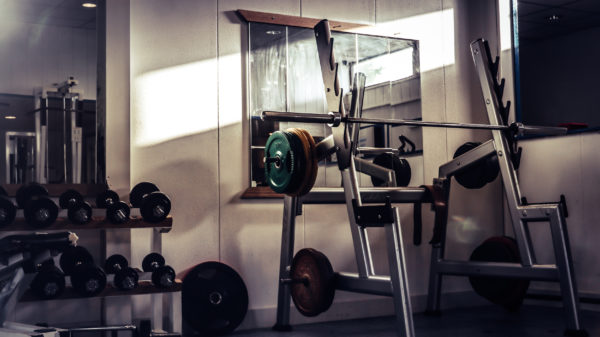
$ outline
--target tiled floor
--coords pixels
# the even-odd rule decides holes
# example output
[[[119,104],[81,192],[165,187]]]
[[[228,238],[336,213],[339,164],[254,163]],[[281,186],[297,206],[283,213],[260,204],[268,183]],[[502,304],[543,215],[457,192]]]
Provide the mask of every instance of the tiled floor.
[[[463,309],[456,309],[444,311],[441,317],[431,317],[420,314],[414,315],[416,337],[554,337],[563,336],[565,325],[562,309],[548,307],[527,305],[523,307],[518,313],[510,313],[499,307],[491,306]],[[312,324],[295,326],[292,332],[275,332],[269,329],[253,330],[236,332],[232,336],[291,337],[360,336],[379,337],[396,336],[393,317],[365,319]],[[588,331],[590,336],[600,336],[600,312],[588,311],[582,311],[582,325]]]

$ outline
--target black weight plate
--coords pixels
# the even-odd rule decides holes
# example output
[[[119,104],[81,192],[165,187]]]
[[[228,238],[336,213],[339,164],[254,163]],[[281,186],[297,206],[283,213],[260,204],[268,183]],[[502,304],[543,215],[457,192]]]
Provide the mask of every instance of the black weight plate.
[[[12,201],[6,197],[0,195],[0,227],[2,227],[11,224],[14,220],[16,215],[16,211],[17,211],[16,207]]]
[[[106,274],[98,267],[92,264],[83,264],[75,267],[71,276],[70,276],[73,288],[79,295],[86,297],[90,297],[98,295],[105,289],[107,281]]]
[[[244,318],[248,307],[248,292],[243,280],[235,270],[225,264],[217,262],[205,262],[194,267],[187,273],[183,280],[182,299],[182,305],[183,317],[186,323],[201,335],[215,336],[228,334],[237,328]]]
[[[107,207],[106,216],[108,221],[114,224],[119,224],[127,222],[129,220],[130,212],[130,208],[124,201],[119,201],[114,204]]]
[[[154,184],[149,182],[141,182],[134,186],[129,195],[131,205],[136,208],[140,207],[144,198],[146,195],[156,191],[159,191],[158,187]]]
[[[0,187],[0,196],[8,196],[8,195],[5,189],[1,186]]]
[[[69,189],[61,194],[59,198],[59,205],[62,209],[66,209],[70,206],[74,205],[80,202],[84,202],[83,197],[78,191],[71,189]]]
[[[55,265],[45,265],[36,275],[30,285],[31,290],[38,298],[45,299],[50,299],[55,298],[61,295],[65,288],[65,278],[63,273]]]
[[[486,159],[486,180],[489,184],[489,182],[493,182],[497,177],[499,175],[500,169],[497,156],[495,155],[494,155]]]
[[[96,207],[99,208],[108,208],[111,204],[115,204],[116,203],[120,200],[119,196],[115,191],[111,190],[105,190],[96,196]]]
[[[142,267],[143,271],[147,272],[151,272],[159,267],[164,266],[166,262],[165,261],[164,257],[158,253],[154,252],[145,256],[142,262]]]
[[[406,159],[402,159],[395,155],[391,153],[381,153],[374,158],[373,163],[380,166],[390,169],[394,170],[396,182],[396,186],[405,187],[410,183],[412,171],[411,170],[410,165]],[[375,177],[371,177],[372,184],[375,186],[381,186],[385,184],[385,181]]]
[[[477,294],[496,304],[501,305],[510,310],[516,310],[522,303],[529,284],[529,280],[511,278],[491,277],[480,276],[482,277],[469,277],[469,281]],[[471,261],[501,262],[520,263],[520,258],[516,242],[513,238],[507,237],[493,237],[486,240],[474,250],[470,258]]]
[[[486,185],[488,181],[486,177],[486,160],[479,160],[466,169],[463,170],[455,174],[455,178],[458,183],[464,187],[470,189],[478,189]],[[459,147],[454,153],[453,158],[455,158],[475,148],[482,144],[478,142],[467,142]]]
[[[291,284],[291,294],[294,304],[301,314],[310,317],[315,316],[329,309],[333,301],[335,293],[334,274],[332,266],[326,256],[317,250],[310,248],[306,248],[300,250],[294,257],[291,268],[290,276],[292,280],[304,280],[307,282],[296,282]]]
[[[73,271],[77,265],[86,264],[93,264],[94,260],[90,252],[85,248],[81,246],[70,246],[64,250],[59,260],[59,263],[62,270],[66,275],[71,275]]]
[[[82,225],[91,222],[92,218],[92,208],[90,204],[86,202],[81,201],[69,208],[67,213],[70,221],[76,224]]]
[[[169,288],[173,286],[175,281],[176,276],[175,272],[173,268],[165,265],[158,268],[152,272],[152,283],[156,286],[160,288]]]
[[[38,228],[43,228],[51,225],[57,219],[58,213],[58,206],[50,199],[46,197],[34,197],[33,199],[29,200],[26,204],[24,211],[24,216],[28,224],[33,227]]]
[[[107,258],[105,262],[104,269],[107,274],[113,274],[115,273],[120,269],[116,267],[117,265],[122,269],[124,269],[128,267],[128,260],[122,255],[118,254],[114,254]]]
[[[37,183],[31,183],[26,185],[22,185],[17,191],[16,196],[16,201],[19,208],[24,209],[27,203],[27,201],[36,196],[48,196],[48,192],[46,188],[41,185]]]
[[[171,201],[166,195],[161,192],[156,191],[152,192],[145,197],[140,208],[140,212],[144,220],[151,223],[157,223],[163,221],[167,217],[170,212],[171,208]]]

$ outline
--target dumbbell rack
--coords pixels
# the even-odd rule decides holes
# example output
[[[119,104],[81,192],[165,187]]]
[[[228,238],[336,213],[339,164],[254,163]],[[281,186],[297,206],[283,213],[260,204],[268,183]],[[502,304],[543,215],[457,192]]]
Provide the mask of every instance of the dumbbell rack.
[[[177,279],[173,287],[166,289],[155,287],[150,280],[152,273],[144,272],[139,272],[140,280],[137,288],[130,291],[117,290],[112,284],[113,275],[107,275],[107,286],[99,295],[92,297],[82,297],[75,293],[73,289],[68,286],[61,296],[50,300],[82,299],[97,298],[102,299],[103,314],[104,318],[110,306],[105,299],[109,297],[119,296],[150,295],[152,308],[152,330],[182,331],[181,320],[181,295],[182,285],[181,280]],[[100,258],[101,262],[106,259],[106,232],[115,229],[152,229],[151,244],[151,251],[160,253],[162,249],[162,234],[167,233],[171,230],[173,221],[171,216],[158,223],[151,223],[144,221],[140,214],[139,209],[131,208],[130,220],[121,224],[114,224],[105,220],[106,209],[93,208],[92,213],[92,221],[83,225],[72,224],[67,217],[67,210],[60,210],[56,221],[49,226],[39,229],[35,229],[28,225],[24,218],[22,209],[17,210],[15,221],[11,224],[0,228],[0,232],[47,231],[65,230],[77,233],[83,230],[99,230],[103,248]],[[36,297],[28,288],[23,293],[19,300],[21,302],[45,301]],[[58,194],[68,187],[61,188],[54,185],[50,185],[49,191],[52,195]],[[14,196],[17,188],[15,185],[6,185],[6,189],[10,195]],[[163,327],[163,314],[166,309],[169,319],[168,325]],[[29,274],[24,283],[27,287],[33,276]],[[167,296],[167,307],[163,308],[163,296]],[[67,275],[67,285],[69,285],[69,279]],[[75,187],[78,185],[70,185],[69,187]]]

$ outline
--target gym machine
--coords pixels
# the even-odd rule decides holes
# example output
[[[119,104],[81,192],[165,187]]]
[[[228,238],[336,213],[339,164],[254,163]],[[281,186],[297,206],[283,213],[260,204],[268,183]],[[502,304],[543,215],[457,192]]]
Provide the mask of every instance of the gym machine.
[[[329,114],[263,111],[262,120],[303,122],[327,124],[333,133],[316,145],[306,130],[290,129],[273,133],[265,147],[265,173],[267,182],[275,192],[285,193],[280,264],[276,330],[289,330],[290,296],[300,312],[308,316],[314,316],[328,309],[332,302],[335,289],[393,297],[396,319],[396,328],[399,336],[415,336],[407,277],[399,211],[392,203],[413,203],[417,212],[423,203],[431,203],[435,213],[428,307],[429,312],[439,311],[442,274],[471,275],[560,281],[567,314],[567,335],[587,336],[580,326],[577,293],[563,211],[559,203],[535,205],[522,203],[515,171],[521,153],[515,144],[518,136],[534,134],[565,134],[565,128],[525,126],[519,123],[507,124],[508,107],[501,104],[503,84],[497,82],[498,61],[493,62],[487,44],[482,40],[474,41],[471,46],[473,57],[483,93],[490,124],[447,123],[407,120],[362,118],[361,113],[365,79],[363,74],[356,74],[353,83],[351,108],[345,112],[343,88],[340,87],[328,20],[323,20],[314,28]],[[497,156],[521,258],[521,263],[465,262],[443,260],[451,177],[493,156]],[[440,175],[430,186],[401,188],[397,187],[359,188],[357,171],[388,181],[388,186],[395,184],[395,172],[355,156],[362,151],[355,146],[360,123],[387,125],[407,125],[427,127],[480,129],[492,131],[493,139],[472,148],[439,168]],[[358,273],[333,272],[331,265],[324,255],[312,249],[303,249],[294,257],[295,217],[301,214],[303,204],[325,204],[346,203]],[[536,265],[526,225],[529,221],[550,221],[557,262],[556,266]],[[366,229],[370,227],[383,227],[386,231],[390,276],[377,275],[374,269]],[[312,190],[318,161],[335,152],[343,183],[343,188],[319,188]],[[420,221],[415,215],[415,244],[420,243],[421,230]],[[390,148],[380,152],[392,152]]]

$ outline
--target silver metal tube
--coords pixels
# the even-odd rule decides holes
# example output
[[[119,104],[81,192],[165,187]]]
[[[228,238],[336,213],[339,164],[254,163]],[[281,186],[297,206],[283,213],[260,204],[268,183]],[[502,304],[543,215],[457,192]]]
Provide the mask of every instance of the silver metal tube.
[[[334,122],[334,115],[324,114],[307,113],[287,112],[263,111],[261,117],[262,120],[270,120],[283,121],[296,122],[311,123],[330,124]]]

